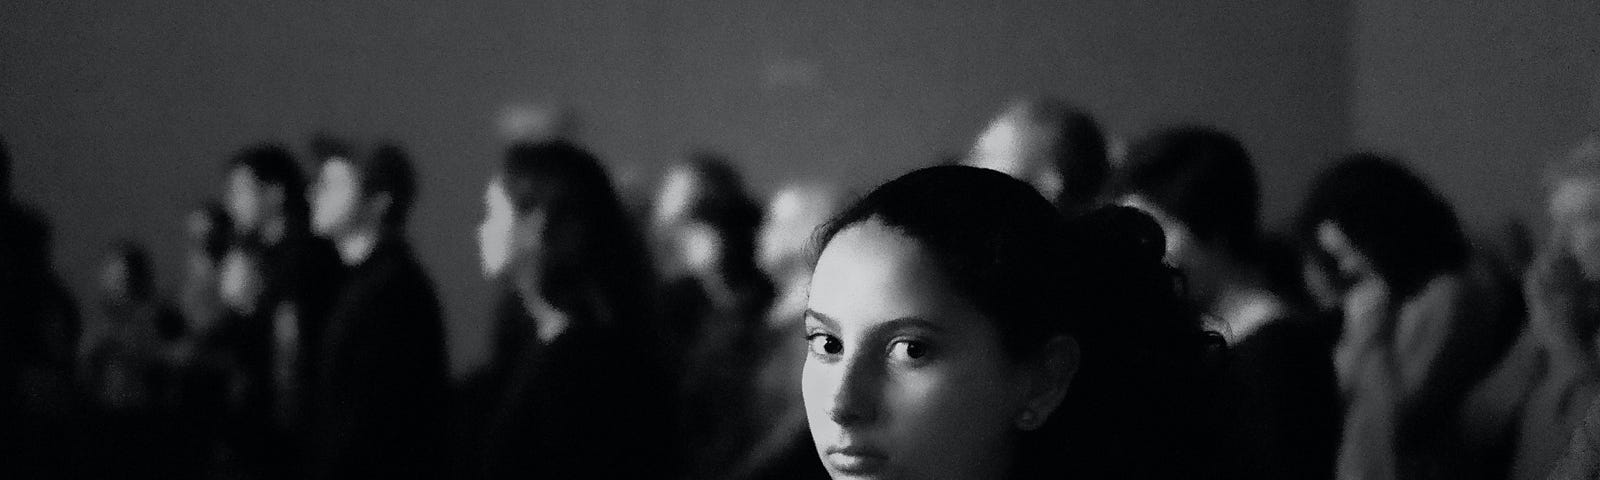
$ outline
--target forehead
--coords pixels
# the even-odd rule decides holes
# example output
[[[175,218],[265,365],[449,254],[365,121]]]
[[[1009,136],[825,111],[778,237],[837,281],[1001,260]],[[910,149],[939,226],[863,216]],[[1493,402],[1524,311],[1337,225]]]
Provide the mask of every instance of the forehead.
[[[229,172],[229,180],[236,184],[244,184],[253,185],[257,182],[254,173],[248,166],[242,165],[236,165]]]
[[[937,266],[930,252],[916,241],[873,220],[844,229],[828,243],[819,258],[812,280],[808,305],[809,309],[848,324],[868,325],[906,317],[917,317],[936,322],[948,322],[976,310],[950,286],[946,276]]]
[[[349,161],[345,160],[341,157],[335,157],[323,163],[320,170],[320,174],[322,182],[352,182],[356,180],[356,173],[354,167]]]

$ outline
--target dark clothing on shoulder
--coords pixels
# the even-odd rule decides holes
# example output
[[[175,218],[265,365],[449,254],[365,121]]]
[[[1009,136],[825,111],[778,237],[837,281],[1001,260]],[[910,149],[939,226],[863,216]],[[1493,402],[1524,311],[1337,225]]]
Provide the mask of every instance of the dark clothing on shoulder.
[[[761,435],[758,418],[769,412],[754,411],[755,383],[763,357],[764,314],[772,302],[774,287],[764,276],[757,275],[732,285],[736,288],[722,295],[729,297],[719,301],[701,280],[693,276],[683,277],[669,283],[665,289],[668,320],[676,332],[688,335],[681,340],[683,367],[678,392],[682,409],[678,422],[686,477],[691,478],[722,478],[734,472]]]
[[[307,234],[290,237],[264,251],[265,282],[263,296],[268,304],[292,303],[299,321],[302,345],[316,345],[338,298],[345,271],[336,249],[330,241]]]
[[[81,333],[81,323],[75,301],[56,275],[50,263],[50,228],[44,216],[31,208],[0,198],[0,478],[23,478],[43,472],[63,470],[80,460],[69,453],[76,446],[74,418],[78,411],[78,397],[73,385],[75,348]]]
[[[367,259],[350,270],[322,334],[311,395],[311,425],[309,478],[436,478],[442,475],[445,459],[443,442],[447,377],[443,326],[434,287],[404,239],[391,235],[380,239]]]
[[[263,345],[274,345],[269,365],[262,366],[271,369],[288,368],[288,378],[281,378],[285,373],[266,371],[274,381],[272,408],[280,427],[292,430],[300,428],[307,407],[309,383],[318,362],[315,357],[345,274],[345,269],[333,244],[325,239],[303,233],[289,237],[264,251],[264,274],[263,304],[270,307],[264,310],[269,318],[285,313],[279,309],[288,308],[287,313],[292,314],[296,332],[293,345],[276,344],[281,335],[276,335],[263,339]],[[269,323],[269,334],[277,325]]]
[[[1332,362],[1333,347],[1338,335],[1336,324],[1290,317],[1272,320],[1230,347],[1221,404],[1224,422],[1217,447],[1219,457],[1225,463],[1219,469],[1225,478],[1295,479],[1332,479],[1342,422],[1336,375]]]
[[[485,469],[488,478],[565,479],[674,478],[671,383],[659,355],[643,335],[611,327],[591,326],[582,319],[573,319],[571,327],[547,344],[532,344],[523,351],[524,359],[509,373],[507,394],[488,430]]]

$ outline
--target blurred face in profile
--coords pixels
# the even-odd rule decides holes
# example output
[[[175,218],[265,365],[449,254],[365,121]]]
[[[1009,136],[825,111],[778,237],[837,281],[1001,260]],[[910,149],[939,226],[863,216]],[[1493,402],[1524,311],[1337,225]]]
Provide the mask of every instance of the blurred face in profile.
[[[1551,216],[1557,227],[1557,235],[1564,235],[1559,241],[1580,267],[1585,277],[1591,280],[1600,280],[1600,180],[1590,179],[1569,179],[1561,183],[1551,196],[1550,203]]]
[[[510,262],[515,219],[514,208],[500,178],[496,177],[489,182],[484,195],[484,216],[478,228],[478,241],[482,271],[486,278],[495,278],[508,268]]]
[[[686,216],[693,202],[704,187],[691,168],[679,165],[670,169],[665,176],[656,197],[652,219],[652,226],[657,231],[661,231],[677,224]]]
[[[1028,397],[1023,367],[1005,352],[994,322],[954,290],[930,254],[920,243],[877,221],[872,220],[843,229],[824,248],[812,277],[805,328],[809,351],[802,376],[802,390],[809,424],[818,454],[833,478],[971,479],[1003,477],[1009,469],[1019,430],[1018,419]]]
[[[482,273],[488,280],[504,278],[516,271],[522,271],[528,274],[537,274],[536,268],[518,268],[519,259],[524,263],[524,267],[538,259],[540,244],[539,237],[543,232],[545,215],[542,210],[537,208],[519,215],[502,178],[496,176],[486,187],[484,197],[484,216],[478,228],[478,241]]]
[[[114,255],[107,259],[102,269],[100,278],[102,293],[106,299],[121,300],[129,299],[132,295],[130,270],[126,261],[118,256]]]
[[[1015,114],[1007,114],[997,119],[981,134],[972,151],[967,163],[974,166],[996,170],[1027,182],[1048,199],[1055,199],[1064,187],[1063,180],[1045,155],[1049,147],[1049,135],[1039,126],[1020,118]]]
[[[312,209],[312,227],[315,234],[328,238],[338,238],[346,234],[356,224],[359,217],[361,196],[359,179],[352,165],[347,161],[333,159],[323,163],[313,190]]]
[[[759,233],[757,244],[757,262],[768,275],[780,279],[789,275],[804,275],[808,280],[811,266],[810,250],[813,232],[824,223],[836,208],[832,193],[819,186],[801,185],[785,187],[776,193],[768,205]]]
[[[680,253],[682,265],[689,271],[707,274],[712,274],[723,261],[723,242],[721,237],[715,229],[709,225],[697,222],[692,222],[677,229],[678,252]]]
[[[256,301],[262,287],[258,259],[242,251],[235,249],[226,254],[220,267],[219,280],[219,294],[224,304],[244,314],[253,314]]]
[[[227,188],[225,194],[227,210],[233,221],[237,233],[246,233],[254,231],[259,226],[263,219],[263,189],[249,169],[244,167],[235,167],[230,173]]]

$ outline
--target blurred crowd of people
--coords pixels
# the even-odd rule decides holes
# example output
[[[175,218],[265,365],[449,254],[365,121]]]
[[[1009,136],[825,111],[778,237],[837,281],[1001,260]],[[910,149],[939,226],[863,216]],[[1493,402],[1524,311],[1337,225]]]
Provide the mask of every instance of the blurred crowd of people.
[[[1076,262],[1105,281],[1060,279],[1079,288],[1077,313],[1123,324],[1017,332],[1071,333],[1080,347],[1038,346],[1069,360],[1081,349],[1084,367],[1054,374],[1066,388],[1016,422],[1023,432],[1069,421],[1055,448],[1114,467],[1072,469],[1122,478],[1578,478],[1600,468],[1600,336],[1600,140],[1583,143],[1545,170],[1550,231],[1538,248],[1524,232],[1498,252],[1469,237],[1449,202],[1399,158],[1364,151],[1328,160],[1285,230],[1264,227],[1256,166],[1247,146],[1225,131],[1197,124],[1160,128],[1115,147],[1090,113],[1055,98],[1026,98],[1006,105],[954,163],[1005,173],[1054,206],[1046,219],[979,170],[946,165],[909,174],[858,200],[836,184],[813,180],[786,183],[764,200],[747,186],[734,159],[699,150],[667,169],[647,205],[632,205],[595,154],[560,134],[515,141],[484,183],[482,221],[477,233],[482,273],[496,286],[490,362],[466,381],[450,382],[443,316],[432,279],[407,241],[420,180],[404,147],[317,134],[300,151],[275,142],[246,146],[223,161],[219,198],[188,211],[182,287],[168,292],[156,286],[147,247],[127,240],[107,246],[97,290],[75,298],[52,271],[49,223],[10,191],[10,157],[0,162],[0,474],[7,478],[638,478],[773,479],[845,477],[859,464],[831,463],[822,429],[850,429],[851,415],[818,412],[806,382],[843,351],[842,334],[811,333],[821,304],[843,309],[874,291],[839,291],[845,270],[816,271],[823,245],[877,246],[868,226],[883,223],[929,247],[965,291],[1022,299],[1048,277],[1006,255],[1057,255],[1026,243],[1047,223],[1070,220],[1075,242],[1121,253]],[[1181,328],[1147,319],[1180,316],[1196,312],[1195,355],[1175,355]],[[1093,365],[1106,360],[1174,359],[1183,375]],[[1141,251],[1177,273],[1169,280],[1139,263]],[[1133,293],[1172,284],[1181,302]],[[860,250],[839,250],[833,264],[861,266]],[[1107,387],[1133,377],[1167,379],[1139,388]],[[1130,210],[1160,229],[1143,234]]]

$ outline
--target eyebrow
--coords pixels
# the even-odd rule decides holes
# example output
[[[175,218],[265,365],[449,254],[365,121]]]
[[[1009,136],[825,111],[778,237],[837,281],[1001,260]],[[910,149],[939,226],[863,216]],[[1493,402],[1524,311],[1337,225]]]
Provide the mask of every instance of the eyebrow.
[[[908,328],[916,328],[940,333],[946,329],[937,323],[920,317],[910,316],[897,318],[887,321],[872,330],[877,331],[890,331]],[[836,319],[811,309],[807,309],[805,313],[806,317],[814,319],[830,329],[839,329],[839,323]]]
[[[897,330],[904,329],[908,327],[915,328],[937,332],[942,332],[944,327],[935,322],[919,317],[901,317],[885,322],[876,329],[879,330]]]
[[[805,316],[808,318],[814,319],[830,329],[838,329],[838,323],[836,320],[829,316],[808,308],[805,312]]]

